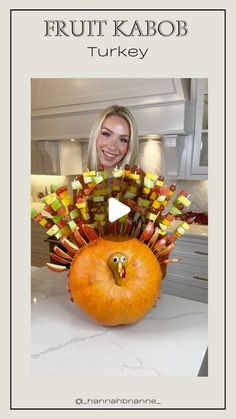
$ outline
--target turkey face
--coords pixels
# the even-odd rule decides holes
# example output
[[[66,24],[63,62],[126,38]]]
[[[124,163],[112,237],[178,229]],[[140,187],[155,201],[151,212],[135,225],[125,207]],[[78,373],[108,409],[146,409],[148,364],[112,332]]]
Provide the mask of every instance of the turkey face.
[[[108,264],[114,275],[117,285],[121,285],[122,282],[121,279],[125,278],[126,274],[126,267],[128,263],[128,261],[127,256],[122,253],[118,252],[117,252],[115,253],[114,253],[109,257]]]

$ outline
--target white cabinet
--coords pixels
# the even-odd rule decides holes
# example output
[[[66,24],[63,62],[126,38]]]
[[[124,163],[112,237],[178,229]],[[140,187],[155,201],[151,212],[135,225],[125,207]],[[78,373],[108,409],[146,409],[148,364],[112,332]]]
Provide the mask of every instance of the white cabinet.
[[[187,154],[186,175],[186,179],[207,179],[208,173],[208,92],[207,79],[192,79],[191,84],[191,93],[188,116],[189,114],[190,131],[192,131],[188,137],[187,147],[188,145]]]
[[[31,141],[31,174],[56,175],[75,175],[82,172],[82,166],[81,145],[78,143],[70,141]]]
[[[187,235],[177,240],[175,248],[171,254],[171,258],[178,257],[183,258],[179,261],[168,265],[167,274],[163,281],[162,290],[165,293],[206,303],[208,299],[208,238],[204,236],[192,235]]]
[[[191,79],[191,88],[190,101],[186,107],[185,126],[186,135],[172,134],[162,136],[162,173],[168,178],[173,179],[200,180],[208,178],[208,94],[207,79]]]
[[[110,78],[88,78],[67,78],[62,79],[58,78],[32,79],[32,96],[31,135],[33,140],[63,140],[72,138],[83,139],[88,139],[94,121],[98,113],[106,107],[116,104],[126,106],[131,110],[138,124],[138,131],[141,136],[152,135],[162,135],[166,133],[178,133],[185,134],[185,109],[189,100],[189,91],[190,79],[150,78],[122,78],[118,79]]]
[[[45,266],[48,261],[49,263],[49,248],[48,243],[45,242],[45,235],[46,237],[45,230],[39,224],[34,222],[35,221],[31,221],[31,264],[32,266],[41,267]]]

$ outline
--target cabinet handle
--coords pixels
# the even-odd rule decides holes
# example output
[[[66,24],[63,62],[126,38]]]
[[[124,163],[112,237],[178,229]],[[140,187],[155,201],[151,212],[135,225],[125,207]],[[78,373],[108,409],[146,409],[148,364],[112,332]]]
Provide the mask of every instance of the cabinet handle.
[[[196,275],[197,276],[193,276],[192,278],[201,280],[208,281],[208,278],[201,277]]]
[[[208,253],[200,251],[196,251],[193,253],[197,254],[204,255],[208,256]]]

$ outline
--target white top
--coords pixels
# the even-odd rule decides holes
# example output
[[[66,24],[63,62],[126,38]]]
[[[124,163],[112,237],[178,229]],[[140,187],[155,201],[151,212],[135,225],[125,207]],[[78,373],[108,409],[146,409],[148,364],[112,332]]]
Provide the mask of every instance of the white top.
[[[45,267],[32,272],[32,374],[38,376],[75,376],[84,375],[103,376],[176,377],[194,377],[198,374],[207,346],[207,305],[202,303],[173,296],[162,294],[155,309],[151,310],[144,319],[134,325],[113,327],[106,327],[98,325],[84,314],[77,305],[71,302],[66,289],[66,273],[53,273]],[[94,351],[96,347],[96,357]]]

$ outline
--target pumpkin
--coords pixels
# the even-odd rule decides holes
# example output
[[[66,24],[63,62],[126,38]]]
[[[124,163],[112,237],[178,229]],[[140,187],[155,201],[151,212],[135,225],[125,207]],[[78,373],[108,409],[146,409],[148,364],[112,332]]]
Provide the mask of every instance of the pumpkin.
[[[73,301],[79,305],[87,314],[101,324],[111,326],[134,323],[141,319],[153,306],[159,294],[162,275],[160,266],[156,258],[148,247],[136,239],[119,237],[109,237],[99,238],[95,241],[90,242],[87,246],[77,253],[70,268],[68,276],[68,285]],[[121,269],[120,276],[118,270],[120,263]]]
[[[46,203],[44,210],[51,215],[49,220],[32,208],[32,219],[47,229],[47,234],[51,237],[55,237],[59,242],[50,254],[51,259],[57,263],[47,263],[48,268],[56,272],[63,272],[69,268],[68,277],[68,287],[72,300],[93,319],[103,325],[115,326],[121,324],[131,324],[137,322],[152,308],[160,294],[161,281],[165,276],[167,265],[172,262],[177,262],[178,258],[169,259],[169,254],[174,249],[176,239],[181,236],[193,221],[193,217],[188,219],[168,235],[167,228],[177,215],[181,214],[184,207],[191,205],[187,191],[180,191],[169,206],[170,200],[176,188],[174,184],[164,185],[164,177],[151,172],[145,173],[138,167],[131,168],[127,165],[123,168],[114,168],[111,179],[101,166],[98,172],[94,170],[88,170],[75,178],[71,185],[73,190],[73,197],[69,196],[67,185],[51,190],[47,196],[40,192],[38,196]],[[108,202],[110,196],[126,204],[130,209],[130,213],[113,222],[109,220]]]

